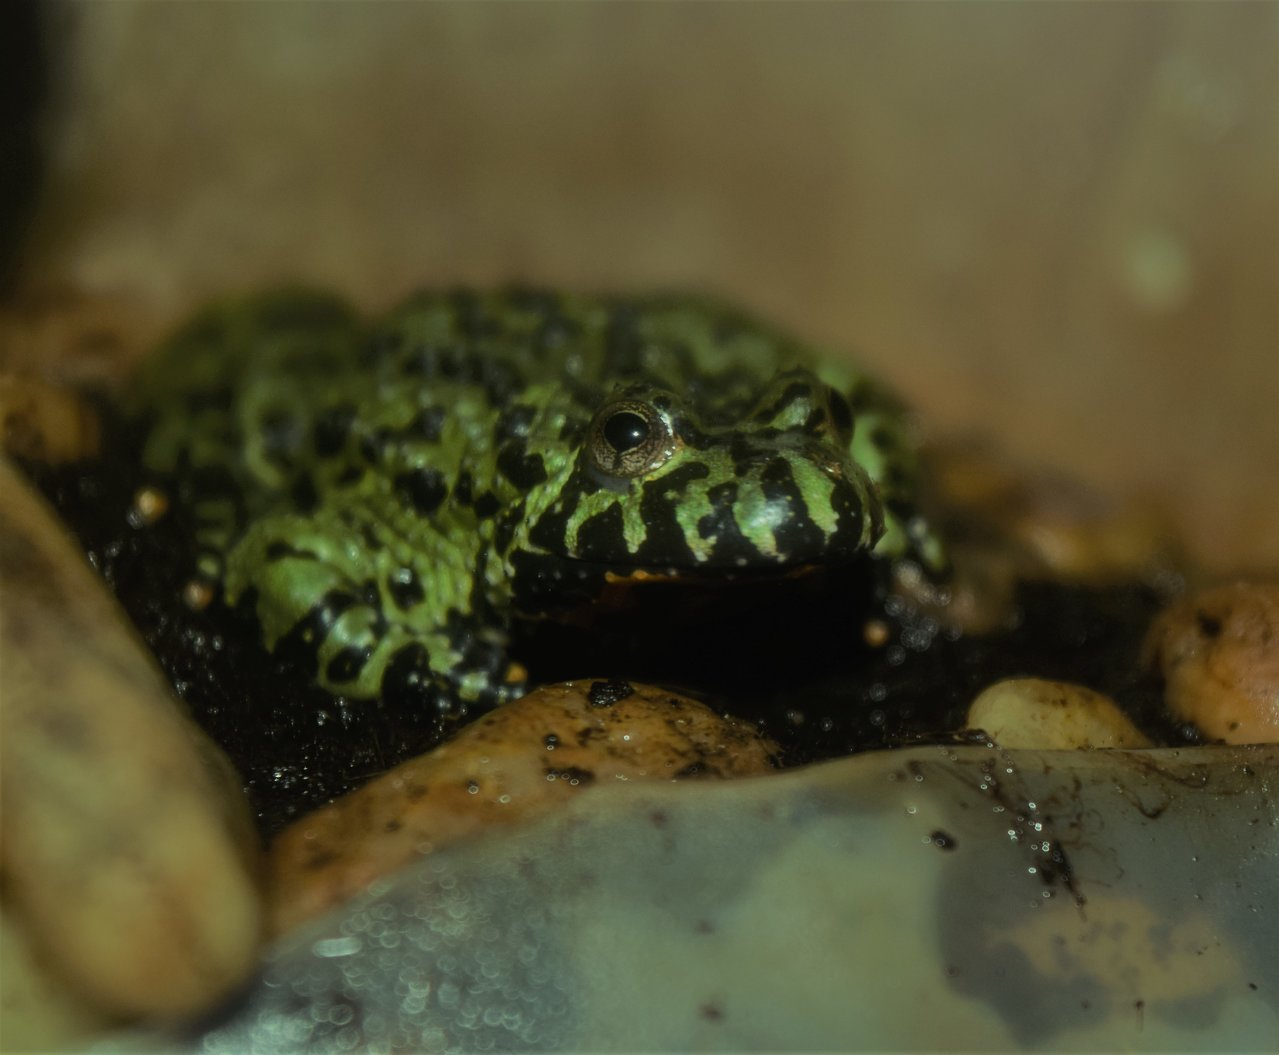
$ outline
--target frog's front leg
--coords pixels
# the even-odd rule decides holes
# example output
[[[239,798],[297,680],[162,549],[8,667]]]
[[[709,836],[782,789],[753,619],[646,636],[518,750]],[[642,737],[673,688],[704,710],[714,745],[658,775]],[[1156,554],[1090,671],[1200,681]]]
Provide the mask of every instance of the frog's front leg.
[[[431,707],[460,717],[472,704],[487,708],[519,695],[524,685],[509,674],[504,631],[469,614],[470,605],[450,604],[450,597],[432,597],[426,570],[398,560],[386,548],[370,546],[366,533],[329,512],[314,515],[280,514],[258,519],[228,552],[224,578],[226,601],[230,606],[250,606],[261,628],[263,643],[270,652],[296,665],[300,676],[310,678],[335,695]]]

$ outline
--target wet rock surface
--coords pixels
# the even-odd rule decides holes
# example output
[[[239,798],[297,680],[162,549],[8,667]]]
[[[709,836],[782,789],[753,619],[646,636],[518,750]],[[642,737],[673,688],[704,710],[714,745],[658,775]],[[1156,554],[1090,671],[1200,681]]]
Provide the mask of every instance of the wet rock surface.
[[[268,856],[268,909],[270,930],[277,935],[337,904],[418,857],[437,851],[465,836],[527,820],[561,806],[584,789],[623,782],[752,776],[772,772],[775,747],[748,725],[723,718],[696,701],[650,687],[615,679],[559,684],[541,689],[482,717],[431,753],[401,764],[337,801],[300,819],[275,837]]]
[[[444,850],[276,945],[254,987],[221,1018],[185,1035],[124,1036],[111,1051],[153,1044],[180,1051],[334,1052],[348,1050],[1259,1050],[1271,1047],[1279,1025],[1279,917],[1265,909],[1279,896],[1276,749],[1210,748],[1133,752],[1013,752],[937,747],[874,754],[759,780],[691,786],[595,789],[542,822]]]

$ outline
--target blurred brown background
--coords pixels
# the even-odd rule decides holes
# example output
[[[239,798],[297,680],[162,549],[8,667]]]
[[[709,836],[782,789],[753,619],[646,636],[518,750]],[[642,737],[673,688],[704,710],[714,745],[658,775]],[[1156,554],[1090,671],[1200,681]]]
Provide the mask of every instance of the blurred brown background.
[[[1218,567],[1279,564],[1279,6],[1272,4],[955,5],[723,4],[118,4],[52,7],[54,83],[45,189],[18,279],[25,291],[61,286],[130,303],[155,327],[210,293],[292,278],[325,283],[378,308],[415,285],[520,279],[589,288],[693,286],[727,293],[804,334],[852,350],[899,387],[940,432],[985,435],[1026,462],[1053,464],[1110,491],[1156,490],[1180,519],[1196,552]]]

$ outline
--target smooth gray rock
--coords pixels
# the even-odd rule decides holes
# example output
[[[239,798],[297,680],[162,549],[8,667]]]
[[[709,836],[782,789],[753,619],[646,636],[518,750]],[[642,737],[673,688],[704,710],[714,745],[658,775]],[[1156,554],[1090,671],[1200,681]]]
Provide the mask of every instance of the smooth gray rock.
[[[165,1048],[226,1053],[581,1050],[1264,1050],[1279,1040],[1279,748],[1108,752],[1003,752],[972,747],[874,753],[797,772],[722,784],[620,787],[591,791],[548,822],[439,853],[275,947],[252,989],[220,1018],[178,1037],[150,1038]]]

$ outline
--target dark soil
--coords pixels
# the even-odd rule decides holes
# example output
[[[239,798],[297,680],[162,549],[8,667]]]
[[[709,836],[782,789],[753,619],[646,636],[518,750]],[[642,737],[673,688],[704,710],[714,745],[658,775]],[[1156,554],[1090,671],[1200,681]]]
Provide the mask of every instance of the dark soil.
[[[980,689],[1004,677],[1031,675],[1080,683],[1114,696],[1156,741],[1185,743],[1185,734],[1159,717],[1157,687],[1137,676],[1137,649],[1160,599],[1140,583],[1099,590],[1044,582],[1021,586],[1014,629],[987,637],[955,635],[888,590],[873,562],[783,579],[722,584],[654,583],[633,590],[626,608],[595,614],[587,625],[542,621],[518,625],[512,653],[540,683],[570,678],[618,676],[688,690],[721,711],[754,721],[782,745],[782,765],[797,765],[875,749],[954,739],[970,702]],[[217,601],[195,612],[180,600],[187,573],[187,522],[178,508],[148,526],[131,525],[127,514],[138,482],[128,456],[108,461],[59,470],[37,469],[31,473],[77,534],[93,565],[103,575],[198,722],[222,745],[242,774],[263,835],[446,738],[459,723],[421,710],[332,697],[262,648],[248,619]],[[875,617],[887,628],[886,640],[867,645],[862,626]]]

